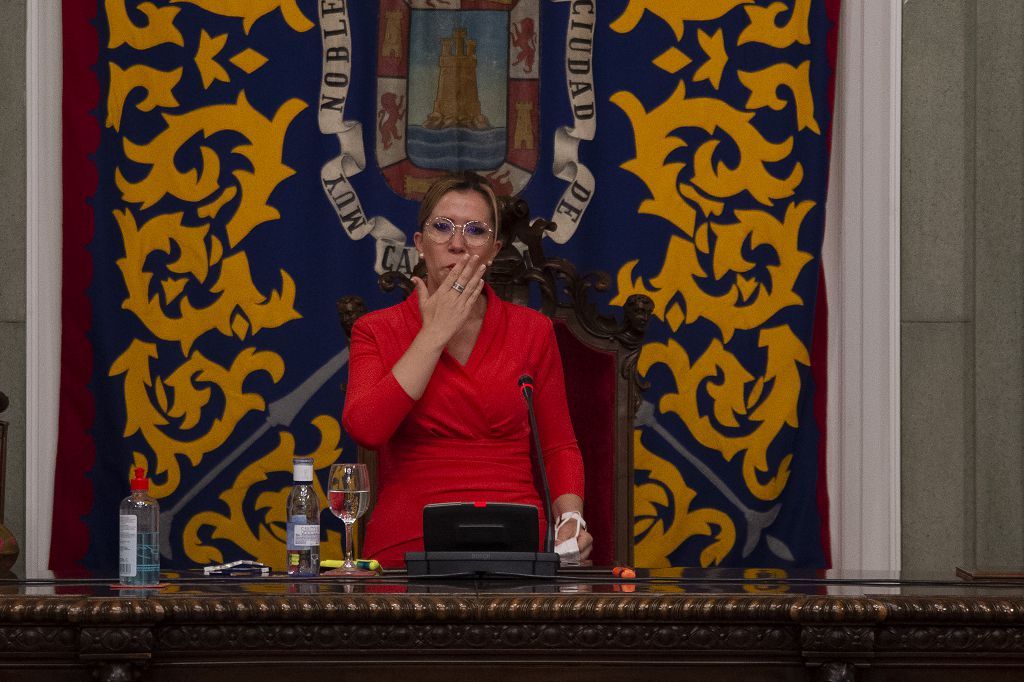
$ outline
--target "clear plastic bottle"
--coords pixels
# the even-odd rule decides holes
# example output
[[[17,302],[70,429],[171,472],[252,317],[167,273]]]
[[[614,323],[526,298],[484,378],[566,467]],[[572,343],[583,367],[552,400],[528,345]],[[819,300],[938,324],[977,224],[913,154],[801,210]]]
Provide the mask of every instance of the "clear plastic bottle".
[[[157,585],[160,579],[159,530],[159,506],[156,500],[149,495],[149,480],[145,477],[143,468],[136,468],[131,483],[131,494],[121,502],[119,510],[119,533],[120,537],[119,566],[119,579],[121,584],[137,586]]]
[[[315,576],[319,574],[320,551],[320,502],[312,485],[313,475],[313,457],[300,457],[293,460],[293,487],[287,500],[287,543],[286,570],[289,575],[300,576]]]

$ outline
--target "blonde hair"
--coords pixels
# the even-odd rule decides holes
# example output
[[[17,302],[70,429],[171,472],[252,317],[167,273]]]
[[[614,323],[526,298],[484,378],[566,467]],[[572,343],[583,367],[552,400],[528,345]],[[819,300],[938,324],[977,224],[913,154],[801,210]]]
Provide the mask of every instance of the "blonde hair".
[[[432,184],[424,195],[418,214],[418,227],[422,228],[443,196],[452,191],[474,191],[484,196],[491,208],[492,218],[490,223],[494,230],[495,240],[502,240],[501,221],[498,200],[493,188],[486,178],[472,171],[464,171],[458,173],[442,176]]]

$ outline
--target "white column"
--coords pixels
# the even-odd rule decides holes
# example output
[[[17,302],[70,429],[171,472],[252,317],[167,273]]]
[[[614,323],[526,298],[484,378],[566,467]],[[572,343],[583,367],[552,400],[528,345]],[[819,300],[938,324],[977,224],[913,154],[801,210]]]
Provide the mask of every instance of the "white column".
[[[25,571],[27,579],[52,576],[47,567],[51,529],[58,412],[60,355],[61,211],[61,9],[59,0],[40,0],[26,3],[26,126],[27,142],[26,183],[27,187],[26,248],[26,505]]]
[[[899,0],[878,1],[842,2],[831,170],[824,250],[830,312],[828,478],[831,507],[830,519],[834,568],[843,570],[896,571],[900,569],[900,303],[899,255],[901,58],[901,4]]]

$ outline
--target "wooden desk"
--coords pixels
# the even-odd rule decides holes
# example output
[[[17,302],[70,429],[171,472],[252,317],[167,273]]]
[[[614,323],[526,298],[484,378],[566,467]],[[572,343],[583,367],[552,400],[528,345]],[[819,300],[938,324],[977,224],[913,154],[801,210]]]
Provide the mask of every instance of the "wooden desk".
[[[448,584],[386,580],[183,580],[155,593],[117,593],[101,582],[30,583],[0,580],[0,680],[132,680],[207,680],[338,679],[343,676],[391,680],[691,680],[968,681],[1024,679],[1024,587],[1016,585],[778,576],[675,569],[632,583],[613,583],[595,573],[564,576],[554,582],[473,581]]]

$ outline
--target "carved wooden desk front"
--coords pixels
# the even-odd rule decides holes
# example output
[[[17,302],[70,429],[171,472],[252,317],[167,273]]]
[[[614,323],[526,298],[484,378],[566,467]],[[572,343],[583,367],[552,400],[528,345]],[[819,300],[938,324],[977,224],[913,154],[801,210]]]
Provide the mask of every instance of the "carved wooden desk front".
[[[412,582],[396,577],[371,581],[313,580],[303,582],[183,579],[156,593],[113,591],[102,581],[31,583],[0,580],[0,680],[215,680],[321,679],[363,675],[366,679],[711,680],[1024,680],[1024,586],[1007,584],[976,585],[953,582],[819,579],[768,572],[709,572],[675,569],[632,583],[614,583],[594,572],[564,576],[553,582],[474,581],[447,584]]]

